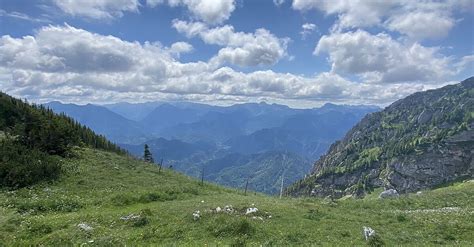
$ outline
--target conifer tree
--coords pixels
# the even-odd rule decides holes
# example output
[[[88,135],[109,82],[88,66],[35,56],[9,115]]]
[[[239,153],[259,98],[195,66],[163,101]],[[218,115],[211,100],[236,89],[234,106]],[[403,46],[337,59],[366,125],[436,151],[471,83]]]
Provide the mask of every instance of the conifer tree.
[[[154,163],[153,156],[152,158],[152,153],[150,152],[149,147],[147,144],[145,144],[144,149],[144,159],[145,161],[150,163]]]

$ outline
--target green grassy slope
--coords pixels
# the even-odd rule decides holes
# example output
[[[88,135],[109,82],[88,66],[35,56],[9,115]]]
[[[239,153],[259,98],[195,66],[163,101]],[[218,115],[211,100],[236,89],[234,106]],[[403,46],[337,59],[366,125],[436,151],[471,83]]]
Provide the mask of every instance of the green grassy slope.
[[[362,200],[344,199],[333,202],[315,199],[276,198],[253,193],[246,196],[241,192],[209,184],[201,186],[199,182],[169,170],[158,173],[157,167],[119,155],[90,149],[76,149],[77,157],[63,160],[62,165],[65,172],[58,181],[38,184],[32,187],[11,191],[0,191],[0,246],[25,245],[51,245],[58,246],[71,245],[126,245],[149,244],[174,245],[225,245],[229,244],[298,245],[308,244],[331,245],[367,245],[362,236],[362,226],[371,226],[386,245],[430,245],[439,244],[469,246],[474,245],[474,182],[460,183],[432,191],[425,191],[421,195],[409,194],[398,199],[380,200],[373,194]],[[233,214],[213,213],[209,209],[231,205],[239,211]],[[241,211],[253,204],[259,209],[255,219],[251,216],[245,216]],[[137,219],[125,221],[119,218],[130,214],[139,215]],[[201,211],[201,219],[194,222],[192,214],[196,209]],[[84,223],[94,229],[88,231],[78,228],[79,223]]]

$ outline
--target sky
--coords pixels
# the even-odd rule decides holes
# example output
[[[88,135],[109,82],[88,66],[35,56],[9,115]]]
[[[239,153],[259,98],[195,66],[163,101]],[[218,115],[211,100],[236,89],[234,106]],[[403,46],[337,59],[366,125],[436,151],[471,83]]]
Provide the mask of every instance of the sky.
[[[188,101],[224,105],[248,102],[280,103],[295,107],[314,107],[329,102],[339,104],[367,104],[384,106],[417,91],[427,90],[458,82],[474,75],[474,0],[350,0],[97,0],[0,0],[0,90],[17,97],[40,103],[56,100],[74,103],[99,103],[163,101]]]

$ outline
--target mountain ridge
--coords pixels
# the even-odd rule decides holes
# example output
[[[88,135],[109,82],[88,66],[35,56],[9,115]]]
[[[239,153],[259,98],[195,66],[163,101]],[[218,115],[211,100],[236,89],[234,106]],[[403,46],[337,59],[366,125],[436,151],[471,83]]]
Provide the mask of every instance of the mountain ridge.
[[[473,177],[474,169],[473,151],[474,147],[473,133],[474,129],[474,76],[457,84],[423,92],[419,92],[397,101],[380,112],[369,114],[350,130],[343,139],[332,144],[327,153],[316,162],[310,176],[294,184],[287,189],[288,194],[298,195],[333,196],[339,197],[350,194],[358,196],[362,196],[376,187],[394,188],[401,192],[410,192],[433,187],[462,178]]]

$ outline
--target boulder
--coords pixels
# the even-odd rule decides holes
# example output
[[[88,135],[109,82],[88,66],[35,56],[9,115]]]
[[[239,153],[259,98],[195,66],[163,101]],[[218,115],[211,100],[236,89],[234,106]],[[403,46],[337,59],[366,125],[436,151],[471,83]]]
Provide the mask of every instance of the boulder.
[[[369,238],[375,235],[375,230],[373,230],[373,229],[369,227],[363,226],[363,234],[366,241],[370,239]]]
[[[379,198],[395,198],[399,197],[399,194],[397,190],[393,189],[389,189],[387,190],[386,190],[380,193]]]

